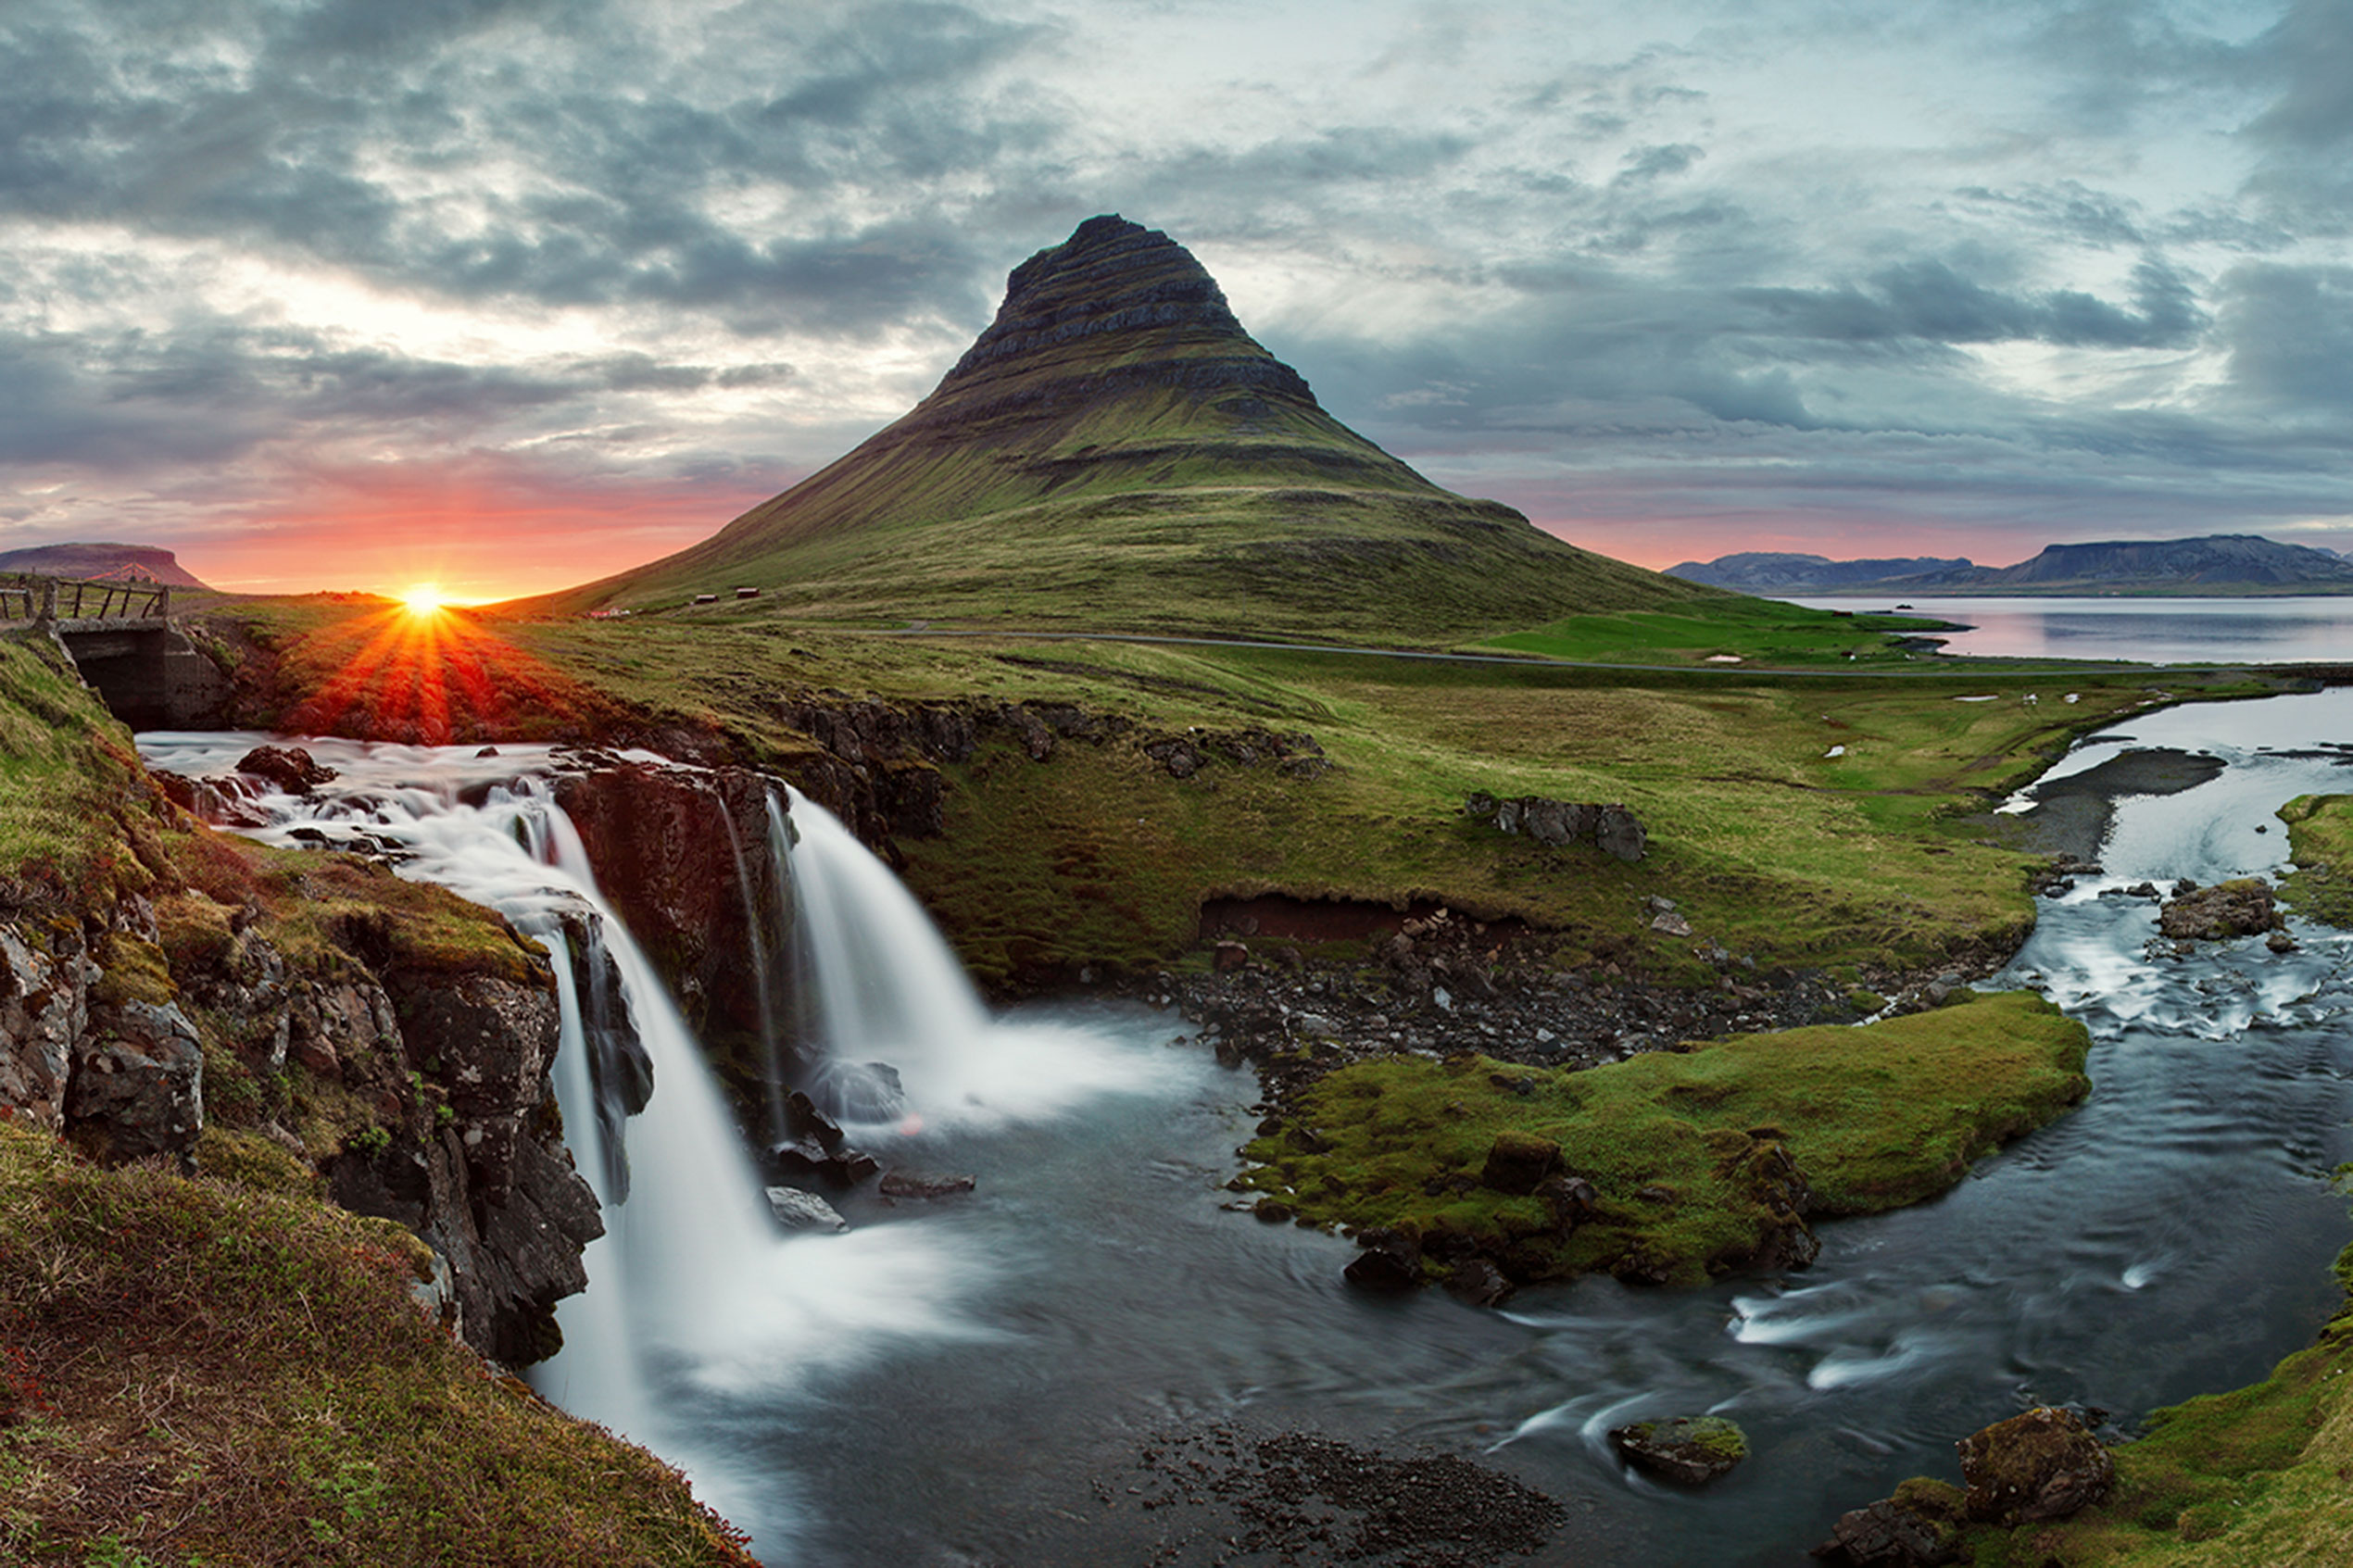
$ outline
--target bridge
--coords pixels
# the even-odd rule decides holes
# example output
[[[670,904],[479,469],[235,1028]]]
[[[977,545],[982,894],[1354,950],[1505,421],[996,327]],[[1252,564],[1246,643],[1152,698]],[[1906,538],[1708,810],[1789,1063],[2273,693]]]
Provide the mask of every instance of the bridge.
[[[137,578],[68,579],[23,573],[0,576],[0,630],[51,635],[117,718],[134,729],[193,727],[211,718],[230,692],[226,676],[171,624],[170,584]]]

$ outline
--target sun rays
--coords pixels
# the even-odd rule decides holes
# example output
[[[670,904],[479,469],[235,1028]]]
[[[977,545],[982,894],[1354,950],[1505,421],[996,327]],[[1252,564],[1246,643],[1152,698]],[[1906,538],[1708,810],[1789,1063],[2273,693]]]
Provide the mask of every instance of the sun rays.
[[[466,737],[547,731],[579,716],[588,700],[582,692],[510,642],[486,629],[474,615],[444,602],[431,585],[419,585],[389,608],[322,628],[307,639],[299,661],[327,671],[309,696],[283,720],[294,730],[325,734],[341,733],[354,724],[379,737],[441,745]]]

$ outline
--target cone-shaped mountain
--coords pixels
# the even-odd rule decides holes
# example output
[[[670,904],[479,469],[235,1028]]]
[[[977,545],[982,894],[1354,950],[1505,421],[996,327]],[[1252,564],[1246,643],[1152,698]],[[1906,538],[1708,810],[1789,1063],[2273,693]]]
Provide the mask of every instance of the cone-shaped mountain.
[[[1378,640],[1446,639],[1536,624],[1573,613],[1675,604],[1714,593],[1577,549],[1535,528],[1511,508],[1449,494],[1325,413],[1303,379],[1246,333],[1206,270],[1165,234],[1102,215],[1014,269],[996,319],[925,400],[844,457],[688,550],[549,600],[563,608],[674,604],[691,594],[759,586],[764,603],[811,617],[1118,630],[1197,630]]]

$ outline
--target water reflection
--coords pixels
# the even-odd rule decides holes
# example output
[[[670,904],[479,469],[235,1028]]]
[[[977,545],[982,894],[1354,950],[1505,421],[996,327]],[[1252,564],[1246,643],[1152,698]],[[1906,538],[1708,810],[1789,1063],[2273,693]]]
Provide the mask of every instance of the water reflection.
[[[2353,659],[2353,596],[2287,596],[2276,598],[1942,597],[1913,600],[1913,614],[1968,624],[1969,631],[1934,633],[1945,641],[1944,652],[1976,657],[2172,663],[2311,662]],[[1812,608],[1883,613],[1895,608],[1894,599],[1808,596],[1789,601]]]

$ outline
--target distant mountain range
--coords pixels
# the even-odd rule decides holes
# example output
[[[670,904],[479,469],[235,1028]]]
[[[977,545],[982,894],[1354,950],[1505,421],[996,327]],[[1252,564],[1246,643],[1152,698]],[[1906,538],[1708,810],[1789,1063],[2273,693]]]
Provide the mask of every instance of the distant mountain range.
[[[172,549],[124,543],[84,542],[25,547],[0,553],[0,572],[32,572],[49,576],[90,580],[122,580],[154,582],[180,587],[204,588],[208,586],[179,564]]]
[[[1764,596],[1977,596],[2163,595],[2220,596],[2353,594],[2353,561],[2333,552],[2247,535],[2217,535],[2169,541],[2116,541],[2049,546],[2030,560],[2004,568],[1978,566],[1964,558],[1909,558],[1838,561],[1814,555],[1751,552],[1673,566],[1667,574],[1686,580]]]

